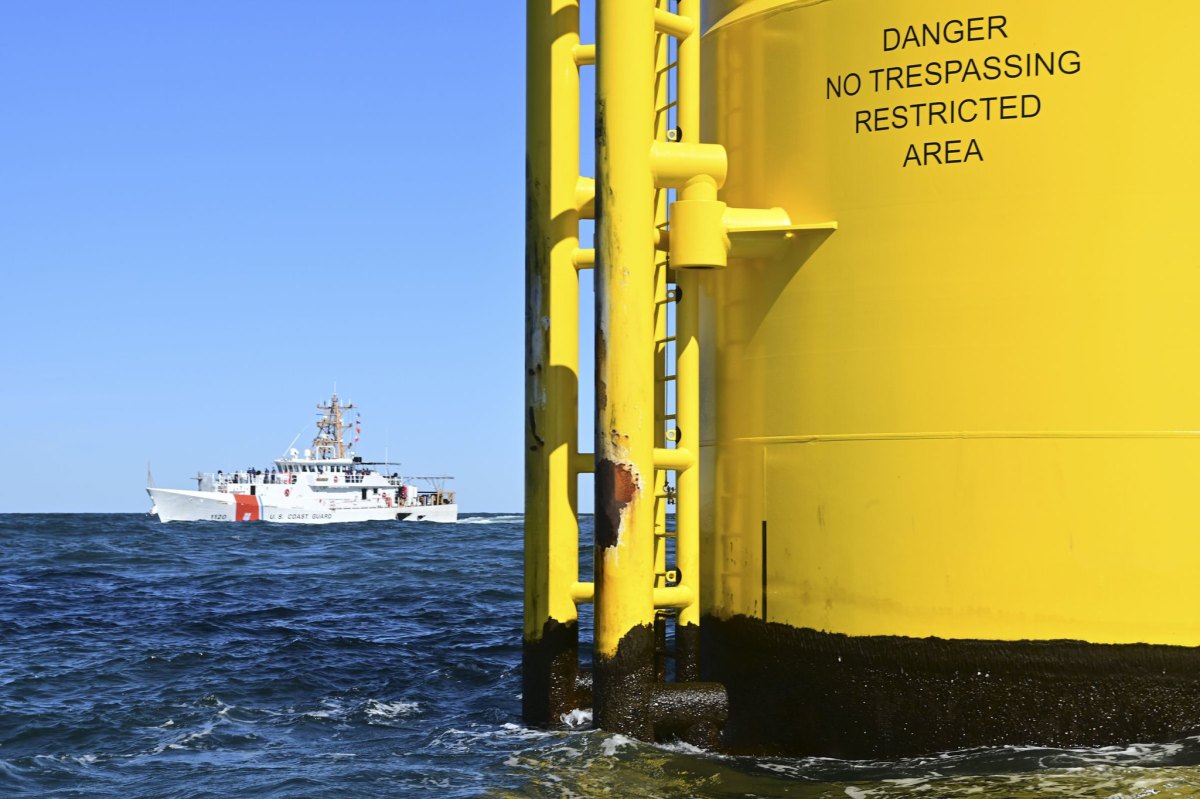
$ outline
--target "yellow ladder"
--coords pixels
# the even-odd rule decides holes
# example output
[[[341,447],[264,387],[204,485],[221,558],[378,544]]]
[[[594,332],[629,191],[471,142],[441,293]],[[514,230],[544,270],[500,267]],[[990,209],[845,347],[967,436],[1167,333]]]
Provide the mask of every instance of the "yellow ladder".
[[[699,0],[679,0],[673,13],[665,0],[596,0],[596,46],[579,42],[579,0],[528,0],[526,327],[526,522],[524,662],[524,717],[529,724],[550,724],[591,697],[597,726],[647,739],[668,728],[718,721],[724,710],[723,688],[694,682],[699,678],[700,571],[699,520],[699,312],[704,270],[724,267],[738,253],[739,232],[756,244],[795,229],[781,209],[731,209],[716,198],[726,174],[726,154],[721,146],[699,143]],[[596,297],[595,454],[577,451],[579,371],[578,269],[593,268]],[[579,175],[579,67],[596,65],[596,180]],[[576,484],[580,474],[594,470],[596,490],[594,580],[580,581]],[[578,603],[594,601],[594,685],[578,670]],[[668,614],[676,616],[676,685],[662,685],[662,658],[656,658]],[[675,473],[675,564],[667,563],[668,473]],[[579,247],[579,221],[596,218],[596,248]],[[674,331],[668,329],[669,307],[676,308]]]

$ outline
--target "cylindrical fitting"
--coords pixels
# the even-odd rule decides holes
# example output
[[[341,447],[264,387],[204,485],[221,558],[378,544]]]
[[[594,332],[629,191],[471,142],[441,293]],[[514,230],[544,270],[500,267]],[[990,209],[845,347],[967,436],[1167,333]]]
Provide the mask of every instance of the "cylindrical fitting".
[[[671,207],[670,259],[672,267],[677,269],[700,268],[724,268],[727,264],[728,248],[729,244],[723,220],[726,209],[726,203],[714,200],[676,200]]]
[[[724,147],[716,144],[654,142],[651,146],[651,163],[655,185],[660,188],[683,188],[690,181],[699,176],[709,176],[719,189],[726,180],[728,162]]]

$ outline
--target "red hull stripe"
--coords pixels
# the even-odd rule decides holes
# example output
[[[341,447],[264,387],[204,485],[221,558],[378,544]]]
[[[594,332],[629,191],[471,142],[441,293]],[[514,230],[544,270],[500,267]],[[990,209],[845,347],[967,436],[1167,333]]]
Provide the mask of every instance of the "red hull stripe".
[[[234,496],[236,504],[236,515],[235,517],[237,521],[256,521],[260,520],[260,504],[257,497],[248,495],[236,494]]]

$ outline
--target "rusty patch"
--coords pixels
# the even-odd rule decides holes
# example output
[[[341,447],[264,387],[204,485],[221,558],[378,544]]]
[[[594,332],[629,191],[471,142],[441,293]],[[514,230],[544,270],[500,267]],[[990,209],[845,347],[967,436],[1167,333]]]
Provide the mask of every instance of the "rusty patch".
[[[601,459],[596,464],[595,487],[596,492],[595,539],[598,550],[616,546],[618,542],[625,509],[638,493],[640,487],[637,478],[629,465],[617,463],[608,459]]]

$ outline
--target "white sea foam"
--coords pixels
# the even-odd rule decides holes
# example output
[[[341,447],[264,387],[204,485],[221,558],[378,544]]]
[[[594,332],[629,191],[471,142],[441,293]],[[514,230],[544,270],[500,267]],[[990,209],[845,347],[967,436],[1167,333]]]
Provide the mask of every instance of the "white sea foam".
[[[927,781],[927,778],[923,777],[913,777],[909,778],[904,778],[886,779],[882,781],[900,787],[913,787],[921,784]],[[940,776],[935,774],[931,776]]]
[[[34,755],[32,759],[36,762],[67,763],[73,763],[83,766],[88,766],[100,762],[100,757],[95,754],[71,755],[60,754],[56,755],[42,754]]]
[[[513,743],[523,744],[531,741],[540,740],[554,736],[553,732],[528,728],[514,723],[506,723],[496,727],[488,727],[482,726],[466,730],[454,728],[447,729],[437,736],[434,741],[435,746],[455,752],[473,752],[479,743],[499,742],[505,745]]]
[[[503,514],[492,516],[482,516],[460,517],[457,522],[459,525],[468,524],[508,524],[521,523],[525,520],[522,514]]]
[[[195,749],[194,744],[203,740],[212,734],[218,724],[228,723],[222,718],[205,723],[200,729],[192,732],[185,733],[171,741],[165,743],[161,743],[152,750],[150,754],[160,754],[169,750],[184,750]]]
[[[321,701],[322,709],[314,710],[303,713],[303,717],[308,718],[316,719],[345,720],[347,713],[347,709],[345,705],[337,700],[326,699]]]
[[[413,715],[420,711],[420,706],[418,702],[412,701],[408,702],[404,701],[386,702],[370,699],[364,709],[368,718],[377,719],[391,719]]]
[[[637,744],[634,740],[620,734],[614,734],[602,740],[601,745],[602,752],[604,756],[609,757],[615,756],[620,750],[629,746]]]
[[[697,755],[718,759],[722,759],[722,756],[690,743],[684,741],[676,740],[670,742],[655,744],[656,748],[666,751],[680,754]]]
[[[582,709],[576,708],[567,713],[561,715],[560,718],[563,724],[572,729],[577,729],[587,727],[591,725],[593,718],[591,709]]]

